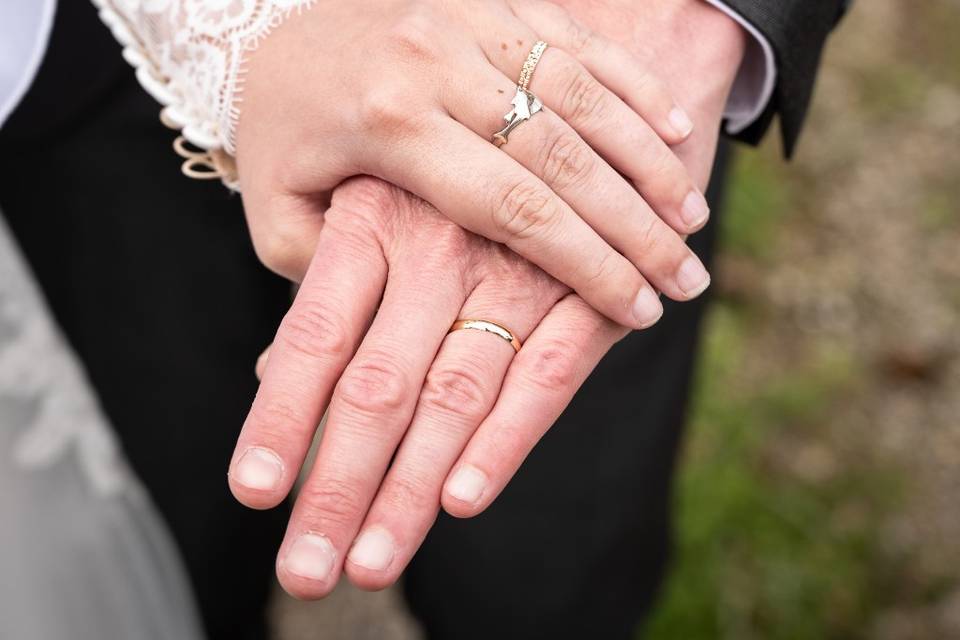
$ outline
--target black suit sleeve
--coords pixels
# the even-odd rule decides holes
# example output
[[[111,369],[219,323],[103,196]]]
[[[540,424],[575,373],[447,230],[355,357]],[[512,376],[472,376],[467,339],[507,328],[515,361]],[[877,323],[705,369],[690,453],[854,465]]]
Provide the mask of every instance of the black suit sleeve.
[[[821,53],[827,37],[853,0],[724,0],[728,5],[754,26],[769,40],[777,59],[778,80],[770,103],[759,119],[736,137],[747,142],[756,143],[764,136],[774,116],[779,114],[786,155],[791,156],[810,102]]]

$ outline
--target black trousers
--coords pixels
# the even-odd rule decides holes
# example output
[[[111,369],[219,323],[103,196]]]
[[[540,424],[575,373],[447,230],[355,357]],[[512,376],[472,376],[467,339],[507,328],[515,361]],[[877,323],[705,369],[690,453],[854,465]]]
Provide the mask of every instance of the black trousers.
[[[172,135],[157,120],[158,108],[118,63],[119,53],[83,3],[61,3],[53,43],[36,84],[0,139],[0,204],[42,286],[52,310],[79,355],[136,471],[150,490],[183,553],[209,635],[214,640],[266,637],[264,617],[276,550],[288,515],[285,507],[258,513],[237,505],[228,492],[225,473],[234,442],[256,387],[251,365],[261,349],[268,344],[289,301],[289,287],[257,264],[243,221],[240,199],[214,183],[198,183],[182,177],[170,146]],[[404,577],[406,599],[433,639],[629,638],[653,599],[669,554],[669,496],[704,300],[679,305],[667,303],[665,316],[654,329],[630,335],[611,351],[491,510],[467,522],[441,516]],[[65,85],[94,68],[100,75],[78,88],[69,105],[60,100]],[[713,224],[690,241],[709,264]]]

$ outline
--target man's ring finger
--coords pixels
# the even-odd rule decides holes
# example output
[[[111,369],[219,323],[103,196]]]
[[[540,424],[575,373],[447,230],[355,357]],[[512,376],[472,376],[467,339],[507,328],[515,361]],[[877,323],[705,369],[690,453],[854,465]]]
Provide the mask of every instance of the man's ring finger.
[[[496,335],[507,342],[518,352],[522,346],[520,340],[510,331],[501,325],[493,322],[479,319],[474,319],[462,318],[453,323],[449,331],[450,333],[460,330],[478,330],[488,332]]]

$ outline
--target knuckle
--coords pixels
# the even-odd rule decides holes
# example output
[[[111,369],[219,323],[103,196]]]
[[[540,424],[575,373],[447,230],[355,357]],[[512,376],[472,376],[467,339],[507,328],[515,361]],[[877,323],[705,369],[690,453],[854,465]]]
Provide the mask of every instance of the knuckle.
[[[352,179],[348,189],[343,186],[338,187],[334,193],[331,207],[324,214],[324,222],[323,233],[328,237],[333,237],[338,247],[354,252],[364,263],[383,255],[382,248],[391,228],[391,222],[397,218],[398,209],[397,196],[391,185],[364,177]]]
[[[648,199],[652,205],[659,208],[664,202],[682,202],[683,198],[694,188],[689,172],[676,156],[666,147],[652,151],[644,165],[644,174],[636,181],[642,192],[648,193]]]
[[[664,149],[657,153],[651,164],[652,179],[654,183],[650,187],[651,192],[658,194],[652,197],[659,198],[665,201],[673,201],[680,202],[694,187],[687,169],[669,149]]]
[[[665,185],[673,184],[679,176],[683,175],[682,168],[678,161],[675,161],[675,157],[668,149],[664,148],[655,152],[648,165],[648,170],[652,181],[658,184]]]
[[[421,396],[421,400],[427,409],[479,421],[485,416],[488,406],[487,391],[481,377],[471,366],[460,363],[455,365],[439,367],[431,370],[427,376]]]
[[[658,78],[647,69],[638,64],[637,69],[636,76],[632,83],[635,91],[642,94],[661,93],[666,94],[666,85],[660,82]]]
[[[579,55],[586,51],[593,45],[595,38],[594,33],[586,26],[569,16],[565,32],[565,47],[572,55]]]
[[[251,409],[248,422],[256,428],[259,441],[265,443],[283,443],[289,439],[293,428],[308,424],[308,417],[298,405],[286,398],[274,394],[272,398],[255,401]]]
[[[639,175],[635,176],[635,181],[641,189],[649,189],[668,184],[675,175],[678,169],[683,170],[683,166],[673,153],[651,129],[644,129],[638,136],[636,147],[639,151],[640,159],[640,164],[643,168]]]
[[[326,215],[332,217],[336,215],[343,218],[342,223],[347,224],[358,216],[373,215],[380,217],[396,215],[398,190],[391,184],[370,176],[358,176],[349,179],[336,188],[332,197],[332,205]]]
[[[433,9],[423,3],[414,3],[393,23],[388,32],[386,38],[387,45],[404,58],[411,60],[423,62],[434,61],[439,58],[436,33],[437,27],[437,18]]]
[[[523,357],[523,370],[527,372],[526,378],[532,386],[554,394],[561,390],[568,390],[576,383],[577,355],[581,348],[571,341],[560,338],[551,338],[536,348],[524,353],[523,349],[517,354],[518,358]]]
[[[445,219],[439,219],[434,221],[426,220],[433,223],[430,230],[435,232],[435,244],[438,257],[443,261],[439,266],[442,272],[451,268],[451,261],[456,258],[465,256],[472,252],[477,240],[461,227]]]
[[[392,358],[382,354],[371,354],[361,361],[353,364],[346,370],[338,385],[339,398],[348,406],[365,414],[392,414],[403,407],[408,397],[409,386],[405,372]]]
[[[422,118],[422,110],[413,105],[413,97],[405,87],[386,84],[366,91],[360,100],[359,115],[358,121],[370,132],[384,135],[395,136],[408,135],[419,131]]]
[[[384,492],[383,498],[391,510],[408,515],[433,510],[439,505],[440,495],[440,486],[433,487],[424,479],[413,476],[404,476],[391,479]]]
[[[494,227],[508,238],[525,239],[536,235],[553,224],[559,215],[559,211],[555,202],[540,186],[527,182],[520,182],[510,188],[500,202],[494,209]]]
[[[616,255],[612,252],[606,252],[600,259],[598,263],[585,275],[585,282],[584,287],[590,289],[596,289],[600,285],[613,279],[617,270],[617,264]]]
[[[400,214],[395,217],[397,236],[403,238],[408,251],[419,251],[418,260],[424,275],[423,282],[434,284],[431,277],[448,272],[455,272],[455,266],[460,260],[473,251],[477,245],[477,238],[456,223],[444,216],[435,208],[427,202],[408,195],[404,197],[404,202]]]
[[[570,80],[565,94],[561,103],[563,107],[565,119],[575,123],[595,123],[605,119],[608,104],[606,91],[597,81],[584,70],[577,68],[570,72]]]
[[[585,143],[573,131],[563,131],[545,149],[542,174],[545,181],[557,190],[577,187],[590,179],[593,165],[591,152]]]
[[[333,308],[323,303],[308,299],[300,299],[288,312],[277,335],[277,340],[296,352],[311,358],[332,359],[344,355],[348,350],[351,344],[345,322]]]
[[[342,527],[347,527],[362,517],[365,507],[365,500],[355,484],[338,479],[326,478],[308,482],[300,490],[298,501],[303,501],[307,511],[307,519],[318,528],[327,529],[331,525]]]
[[[487,261],[481,268],[481,281],[491,289],[485,302],[478,308],[485,312],[478,315],[496,315],[503,309],[522,307],[550,308],[567,290],[565,285],[503,245],[495,246],[497,259]],[[480,370],[486,372],[489,366]]]
[[[658,219],[652,214],[641,215],[634,231],[631,235],[631,239],[634,246],[636,255],[645,256],[650,256],[658,249],[659,231]]]
[[[487,459],[494,462],[490,466],[503,468],[515,465],[517,460],[522,457],[529,448],[532,436],[529,426],[519,422],[514,424],[502,423],[496,426],[495,431],[487,441],[486,446],[488,450]]]

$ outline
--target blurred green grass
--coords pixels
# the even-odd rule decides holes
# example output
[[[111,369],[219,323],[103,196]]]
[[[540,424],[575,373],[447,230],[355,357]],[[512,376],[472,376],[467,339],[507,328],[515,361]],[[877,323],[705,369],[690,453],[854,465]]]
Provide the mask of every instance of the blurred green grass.
[[[724,204],[720,243],[725,252],[761,261],[771,260],[775,244],[770,241],[784,217],[790,210],[790,204],[794,195],[791,183],[786,180],[786,170],[780,160],[755,151],[741,151],[737,154],[727,200]]]
[[[710,313],[699,367],[684,466],[677,485],[676,562],[657,609],[642,635],[648,640],[711,639],[819,640],[857,638],[873,603],[884,598],[885,579],[875,571],[872,524],[880,510],[892,508],[898,493],[896,477],[866,469],[848,469],[822,483],[806,483],[777,467],[769,454],[770,443],[816,436],[825,415],[857,391],[861,365],[843,344],[825,341],[761,383],[737,375],[753,354],[751,340],[759,324],[765,323],[762,300],[735,301],[720,299]],[[788,221],[794,183],[785,179],[783,163],[766,150],[739,154],[721,232],[725,252],[762,264],[776,261],[776,230]],[[787,354],[769,354],[770,358],[791,357]]]
[[[855,389],[858,373],[852,357],[839,348],[825,348],[796,364],[794,370],[759,387],[744,388],[736,384],[736,371],[746,357],[744,336],[752,330],[750,312],[721,302],[712,312],[701,361],[685,468],[679,480],[676,549],[677,563],[666,586],[660,608],[646,627],[646,639],[820,640],[830,638],[857,638],[870,603],[883,596],[884,579],[872,571],[874,550],[871,526],[875,509],[889,508],[897,493],[892,478],[854,470],[813,487],[773,468],[765,452],[770,441],[789,437],[791,432],[816,430],[822,416]],[[863,503],[864,496],[881,497],[875,504]],[[858,512],[847,512],[852,503]]]
[[[758,150],[739,150],[721,222],[721,272],[705,332],[682,463],[675,488],[675,543],[672,569],[654,611],[639,635],[643,640],[856,640],[862,638],[959,638],[959,626],[936,613],[960,606],[960,568],[949,563],[958,545],[937,531],[951,531],[960,509],[934,521],[956,497],[923,495],[958,475],[955,467],[936,461],[918,441],[916,451],[883,449],[871,431],[877,408],[928,418],[923,436],[952,446],[956,414],[928,412],[939,403],[948,407],[957,389],[951,370],[960,322],[954,239],[960,231],[960,155],[956,144],[960,97],[960,6],[953,0],[901,5],[895,0],[856,4],[821,82],[821,108],[815,111],[797,163],[786,165],[771,138]],[[809,324],[789,314],[819,309],[824,291],[855,312],[847,325]],[[880,529],[908,525],[918,514],[931,520],[909,530],[923,542],[920,549],[892,549]],[[771,271],[791,276],[785,282],[809,287],[810,295],[770,300]],[[845,254],[844,241],[864,244],[857,261]],[[881,268],[892,277],[870,281],[859,275]],[[910,300],[901,310],[888,304],[903,297],[909,287]],[[914,480],[931,469],[936,482]],[[944,240],[939,254],[929,240]],[[916,247],[920,253],[899,252],[902,246]],[[878,325],[864,332],[856,322]]]

